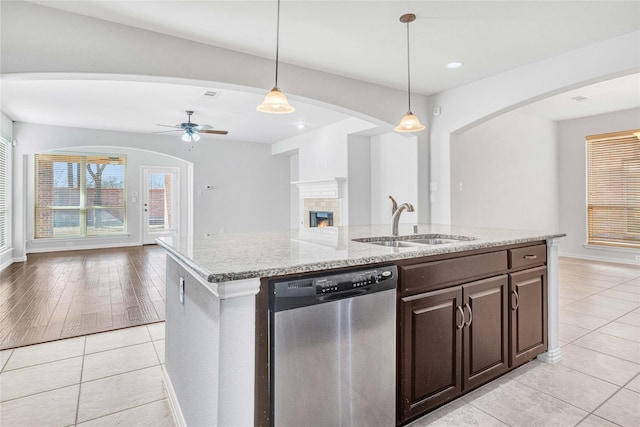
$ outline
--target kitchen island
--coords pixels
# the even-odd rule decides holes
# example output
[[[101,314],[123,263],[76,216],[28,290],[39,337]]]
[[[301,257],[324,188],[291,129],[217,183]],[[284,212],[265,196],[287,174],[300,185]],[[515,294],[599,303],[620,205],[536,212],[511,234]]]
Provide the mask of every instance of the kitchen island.
[[[505,276],[514,271],[506,259],[520,247],[547,247],[544,255],[545,289],[545,352],[537,358],[552,364],[560,359],[558,336],[558,310],[557,247],[562,233],[557,233],[419,224],[417,234],[429,237],[452,237],[464,239],[449,243],[425,246],[389,247],[358,241],[353,239],[390,238],[389,226],[330,227],[278,232],[215,235],[201,238],[164,238],[157,241],[168,251],[166,313],[166,355],[165,380],[177,421],[187,425],[251,426],[258,421],[264,408],[264,387],[256,386],[264,382],[264,358],[261,349],[265,343],[263,319],[266,310],[264,284],[267,278],[386,263],[406,265],[405,277],[409,280],[411,271],[428,271],[411,265],[414,261],[426,266],[431,259],[442,265],[442,260],[474,256],[474,265],[504,258],[504,266],[495,271]],[[415,235],[412,226],[400,226],[400,239]],[[398,296],[408,295],[410,302],[415,298],[401,281]],[[446,285],[461,285],[463,279],[483,277],[473,272],[468,275]]]

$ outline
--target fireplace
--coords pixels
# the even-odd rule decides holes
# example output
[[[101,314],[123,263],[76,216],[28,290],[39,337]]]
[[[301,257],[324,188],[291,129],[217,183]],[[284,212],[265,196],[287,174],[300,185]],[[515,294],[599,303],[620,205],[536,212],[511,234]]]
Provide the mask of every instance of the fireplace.
[[[333,212],[319,211],[309,211],[309,227],[326,227],[333,226]]]

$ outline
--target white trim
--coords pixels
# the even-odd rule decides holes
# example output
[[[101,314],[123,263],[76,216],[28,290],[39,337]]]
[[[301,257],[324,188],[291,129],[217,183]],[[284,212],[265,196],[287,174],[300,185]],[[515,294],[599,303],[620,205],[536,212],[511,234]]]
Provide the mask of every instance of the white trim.
[[[597,245],[585,243],[583,246],[585,249],[592,250],[599,250],[616,253],[616,252],[623,253],[633,253],[640,254],[640,249],[623,247],[613,246],[601,245]]]
[[[559,270],[558,249],[560,242],[560,238],[551,238],[546,241],[547,247],[547,344],[548,351],[538,356],[539,360],[550,364],[559,362],[561,359],[561,353],[559,341]]]
[[[79,246],[59,247],[55,247],[31,248],[27,249],[26,253],[34,253],[57,252],[70,251],[81,250],[104,249],[108,248],[129,247],[141,246],[140,242],[133,242],[131,243],[122,243],[102,244],[98,246]]]
[[[342,177],[336,177],[330,179],[295,181],[291,182],[292,185],[297,185],[299,189],[299,196],[301,199],[312,198],[344,198],[344,190],[346,178]]]
[[[162,373],[162,378],[167,394],[168,400],[172,414],[176,423],[178,427],[187,427],[187,424],[182,412],[176,395],[169,376],[168,375],[165,368],[165,365],[161,365]]]
[[[260,278],[255,278],[224,282],[209,282],[203,278],[200,274],[171,252],[167,251],[167,255],[173,259],[176,263],[186,270],[216,298],[222,300],[257,295],[260,289]]]
[[[251,279],[239,280],[235,281],[216,283],[217,287],[217,291],[220,299],[227,299],[248,296],[256,296],[260,289],[260,278],[253,278]]]
[[[626,264],[635,266],[640,265],[640,261],[636,261],[632,259],[619,258],[598,256],[591,255],[565,252],[561,252],[559,255],[562,257],[565,257],[597,261],[615,263]]]
[[[560,348],[557,348],[553,350],[550,350],[544,353],[537,356],[537,359],[545,363],[549,364],[553,364],[557,363],[561,361],[561,352]]]

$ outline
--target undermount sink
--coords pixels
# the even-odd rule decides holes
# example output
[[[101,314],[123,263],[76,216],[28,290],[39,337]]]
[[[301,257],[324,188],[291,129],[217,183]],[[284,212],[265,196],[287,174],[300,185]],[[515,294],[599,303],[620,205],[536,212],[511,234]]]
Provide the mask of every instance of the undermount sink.
[[[407,235],[409,236],[387,237],[378,237],[354,239],[354,241],[382,246],[398,248],[405,247],[420,247],[437,245],[474,240],[473,238],[463,236],[433,235]]]

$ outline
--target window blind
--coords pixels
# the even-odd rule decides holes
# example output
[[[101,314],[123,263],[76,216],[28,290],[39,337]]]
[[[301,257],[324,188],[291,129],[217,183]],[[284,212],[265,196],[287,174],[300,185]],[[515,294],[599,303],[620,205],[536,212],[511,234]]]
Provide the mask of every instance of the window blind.
[[[126,233],[126,156],[111,156],[107,155],[46,153],[35,155],[36,187],[36,216],[35,238],[100,236]]]
[[[640,248],[640,139],[633,134],[640,131],[639,129],[587,137],[588,223],[588,244]]]
[[[9,176],[9,163],[10,159],[9,154],[10,146],[10,142],[0,137],[0,252],[1,252],[9,247]]]

